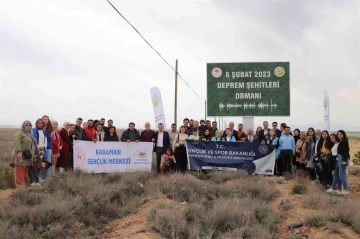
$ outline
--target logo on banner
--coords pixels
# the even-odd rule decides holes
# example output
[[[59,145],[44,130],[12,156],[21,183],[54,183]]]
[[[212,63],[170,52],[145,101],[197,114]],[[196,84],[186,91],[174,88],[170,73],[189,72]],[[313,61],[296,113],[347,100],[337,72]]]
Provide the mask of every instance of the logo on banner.
[[[81,166],[85,165],[86,161],[86,153],[83,148],[79,146],[75,146],[74,151],[75,158],[77,163],[77,166],[81,167]]]
[[[281,77],[285,75],[285,69],[283,67],[279,66],[275,68],[274,73],[277,77]]]
[[[157,107],[159,105],[160,101],[160,97],[156,95],[152,97],[152,102],[154,107]]]
[[[265,145],[260,145],[258,149],[261,154],[267,154],[268,150],[268,147]]]
[[[139,152],[138,150],[137,155],[139,159],[143,159],[148,157],[147,153],[143,150],[140,151]]]
[[[221,77],[222,73],[222,70],[219,68],[217,67],[213,69],[212,72],[212,76],[216,78],[217,78]]]
[[[327,97],[324,99],[324,109],[326,109],[328,107],[329,103],[329,101]]]

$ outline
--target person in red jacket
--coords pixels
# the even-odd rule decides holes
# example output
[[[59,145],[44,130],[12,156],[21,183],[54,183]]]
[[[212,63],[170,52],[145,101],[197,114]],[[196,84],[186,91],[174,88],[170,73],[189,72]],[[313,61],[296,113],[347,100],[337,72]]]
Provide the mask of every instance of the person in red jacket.
[[[52,121],[53,131],[51,132],[52,148],[52,153],[51,158],[52,164],[51,169],[52,167],[52,176],[53,176],[57,177],[56,172],[56,166],[58,159],[60,156],[60,150],[62,150],[62,140],[58,132],[58,122],[56,121]]]
[[[96,131],[93,126],[93,122],[94,123],[92,119],[89,119],[87,123],[88,123],[87,127],[83,129],[82,134],[82,139],[86,141],[93,141],[93,142],[95,141]]]
[[[63,127],[59,132],[59,134],[63,142],[62,149],[61,151],[60,149],[60,157],[57,162],[56,167],[60,167],[59,172],[62,173],[63,173],[65,169],[67,169],[69,165],[69,156],[70,146],[72,146],[72,143],[69,137],[69,132],[71,124],[69,122],[65,122],[63,125]]]

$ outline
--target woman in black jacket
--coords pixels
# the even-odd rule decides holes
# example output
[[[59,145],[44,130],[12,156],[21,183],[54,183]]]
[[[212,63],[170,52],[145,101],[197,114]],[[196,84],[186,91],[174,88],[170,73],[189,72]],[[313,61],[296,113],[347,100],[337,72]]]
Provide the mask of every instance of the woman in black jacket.
[[[346,171],[349,164],[350,156],[349,151],[350,151],[349,147],[349,143],[346,134],[344,130],[340,130],[336,133],[340,141],[338,145],[337,152],[337,160],[334,172],[334,179],[333,186],[337,185],[337,180],[341,181],[339,185],[343,187],[343,190],[340,189],[342,188],[338,188],[339,192],[338,193],[342,195],[345,195],[349,193],[348,183],[346,175]]]
[[[117,141],[118,143],[119,139],[118,136],[116,132],[116,128],[113,126],[109,126],[107,129],[109,132],[108,136],[106,133],[104,141],[115,141],[115,142]]]

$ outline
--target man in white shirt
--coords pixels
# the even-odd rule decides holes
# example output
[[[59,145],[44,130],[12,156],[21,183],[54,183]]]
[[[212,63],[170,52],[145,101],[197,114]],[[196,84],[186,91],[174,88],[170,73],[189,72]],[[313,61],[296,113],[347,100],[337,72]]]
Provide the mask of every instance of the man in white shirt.
[[[164,131],[164,127],[163,123],[159,123],[158,126],[158,130],[154,135],[154,141],[155,143],[154,152],[156,152],[157,160],[157,171],[160,172],[160,168],[161,156],[163,154],[164,150],[166,150],[170,148],[170,137],[168,132]]]
[[[171,126],[171,130],[167,133],[169,133],[170,141],[170,145],[172,146],[174,142],[176,135],[177,137],[178,132],[176,128],[177,126],[174,122]]]

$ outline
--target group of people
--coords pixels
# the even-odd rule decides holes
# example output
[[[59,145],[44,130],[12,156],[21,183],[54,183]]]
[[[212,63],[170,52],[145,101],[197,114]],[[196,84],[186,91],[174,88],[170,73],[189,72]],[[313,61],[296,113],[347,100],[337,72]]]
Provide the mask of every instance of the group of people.
[[[82,140],[95,142],[104,141],[140,142],[153,142],[156,155],[156,169],[161,174],[171,171],[185,172],[188,164],[185,142],[187,140],[216,141],[263,144],[274,145],[276,162],[274,171],[276,175],[282,176],[286,172],[292,173],[293,164],[300,170],[307,171],[311,180],[317,180],[331,192],[337,191],[342,194],[348,194],[348,185],[346,175],[346,169],[349,164],[349,144],[345,133],[342,129],[335,134],[331,134],[327,131],[315,130],[310,127],[306,133],[296,129],[292,133],[290,127],[284,123],[280,123],[280,130],[277,122],[273,122],[271,129],[267,121],[263,121],[263,127],[258,127],[255,132],[250,127],[245,133],[242,123],[238,124],[238,130],[234,130],[235,123],[231,121],[225,131],[217,129],[217,121],[203,120],[198,121],[185,118],[179,128],[176,124],[172,124],[170,130],[166,131],[163,124],[159,122],[157,131],[152,130],[149,123],[145,122],[145,130],[139,132],[132,121],[119,138],[112,120],[108,119],[106,127],[104,118],[97,120],[90,119],[84,123],[82,118],[78,118],[75,124],[66,121],[60,130],[57,121],[51,121],[46,115],[36,121],[34,127],[29,120],[22,123],[22,129],[15,135],[13,156],[10,165],[15,168],[15,182],[18,187],[27,186],[39,186],[41,182],[52,177],[57,177],[57,174],[73,168],[73,150],[74,140]]]

